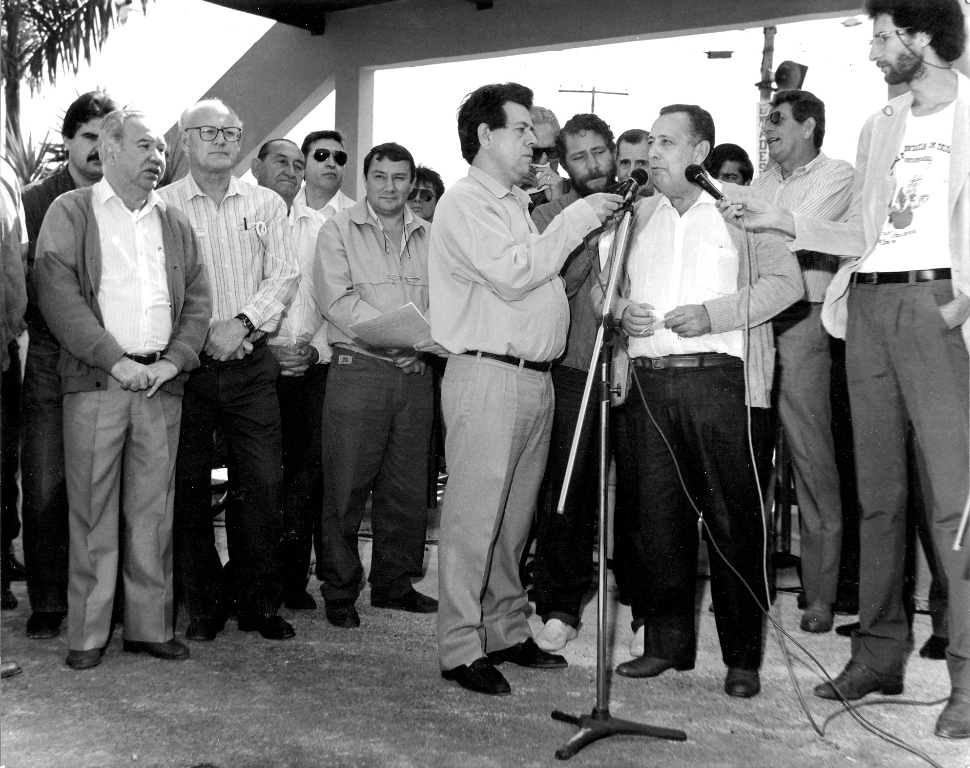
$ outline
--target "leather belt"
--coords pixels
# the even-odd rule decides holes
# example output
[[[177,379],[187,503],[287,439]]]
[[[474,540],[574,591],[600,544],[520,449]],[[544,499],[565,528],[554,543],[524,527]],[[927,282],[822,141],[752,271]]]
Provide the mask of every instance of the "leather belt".
[[[506,364],[524,368],[530,370],[542,372],[548,372],[553,366],[553,361],[538,362],[530,361],[508,355],[502,355],[478,351],[466,351],[464,354],[498,361]]]
[[[150,365],[160,360],[164,352],[160,351],[148,354],[133,354],[125,353],[124,356],[138,363],[145,365]]]
[[[891,283],[902,284],[951,279],[951,268],[942,268],[940,269],[920,270],[885,272],[857,272],[853,274],[853,282],[868,285],[890,284]]]
[[[659,370],[671,368],[701,368],[731,366],[740,366],[742,361],[738,357],[724,353],[704,353],[698,354],[669,355],[664,357],[638,357],[633,359],[633,363],[637,367],[650,370]]]

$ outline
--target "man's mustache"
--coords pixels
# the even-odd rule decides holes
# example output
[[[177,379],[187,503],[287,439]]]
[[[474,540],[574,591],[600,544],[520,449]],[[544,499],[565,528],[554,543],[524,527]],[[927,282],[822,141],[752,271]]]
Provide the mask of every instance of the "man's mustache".
[[[95,149],[87,158],[87,162],[97,161],[101,161],[98,153]]]

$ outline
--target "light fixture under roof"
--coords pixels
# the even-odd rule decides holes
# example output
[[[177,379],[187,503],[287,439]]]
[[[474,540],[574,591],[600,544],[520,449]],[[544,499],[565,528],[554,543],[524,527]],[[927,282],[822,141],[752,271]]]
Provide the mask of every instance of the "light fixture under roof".
[[[732,57],[733,51],[719,50],[721,51],[707,51],[705,52],[708,59],[728,59]]]

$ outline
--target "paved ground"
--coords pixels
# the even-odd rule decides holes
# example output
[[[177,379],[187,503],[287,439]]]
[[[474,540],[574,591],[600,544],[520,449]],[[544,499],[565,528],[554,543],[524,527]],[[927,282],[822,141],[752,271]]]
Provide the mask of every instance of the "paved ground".
[[[575,730],[550,718],[552,709],[587,714],[595,702],[595,599],[587,605],[582,633],[565,651],[571,667],[563,672],[536,672],[505,666],[514,696],[498,699],[471,694],[440,678],[436,659],[434,618],[373,609],[366,590],[358,601],[363,624],[359,630],[338,630],[327,623],[322,612],[282,612],[296,626],[297,638],[280,644],[238,631],[232,622],[214,644],[191,644],[192,659],[178,664],[121,652],[121,637],[116,635],[100,668],[78,673],[65,667],[66,638],[29,642],[23,634],[27,613],[24,585],[13,585],[22,607],[2,615],[2,657],[20,660],[25,673],[2,682],[1,761],[6,768],[303,768],[465,766],[553,766],[554,752]],[[670,672],[650,682],[612,677],[611,710],[615,716],[685,730],[686,743],[616,737],[593,745],[569,761],[576,766],[711,766],[738,767],[921,766],[931,764],[873,737],[844,714],[829,724],[824,738],[815,734],[800,707],[774,635],[768,638],[761,696],[749,701],[732,700],[721,691],[724,675],[705,588],[698,610],[701,646],[694,672]],[[970,767],[970,742],[949,742],[933,737],[932,728],[941,707],[892,705],[864,707],[861,714],[947,768]],[[775,607],[782,624],[835,675],[848,658],[849,642],[832,634],[819,637],[798,632],[794,595],[781,593]],[[927,702],[947,695],[945,665],[914,656],[908,666],[905,698]],[[794,676],[818,722],[840,709],[809,694],[819,675],[800,651],[792,661]],[[608,640],[613,664],[628,658],[629,612],[611,597]],[[417,588],[436,594],[436,546],[428,545],[427,575]],[[914,636],[918,647],[930,633],[927,617],[918,615]],[[361,542],[367,560],[370,544]]]

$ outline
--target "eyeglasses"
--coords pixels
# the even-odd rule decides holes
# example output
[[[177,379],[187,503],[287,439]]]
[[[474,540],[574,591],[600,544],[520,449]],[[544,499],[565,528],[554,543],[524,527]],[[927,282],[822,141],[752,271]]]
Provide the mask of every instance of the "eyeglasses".
[[[408,196],[408,200],[412,201],[419,200],[423,203],[428,203],[435,199],[435,195],[432,190],[424,189],[413,189]]]
[[[185,129],[188,130],[198,130],[201,140],[208,142],[214,141],[221,132],[227,142],[237,142],[241,139],[242,129],[238,127],[230,127],[218,128],[214,126],[198,126]]]
[[[891,31],[876,34],[869,42],[869,47],[875,47],[884,48],[891,37],[895,36],[899,36],[901,32],[906,31],[898,28]]]
[[[765,116],[763,122],[770,123],[773,125],[779,125],[788,118],[779,110],[774,110]]]
[[[340,150],[331,151],[330,149],[322,148],[318,148],[312,152],[313,159],[318,162],[326,162],[331,155],[332,154],[337,165],[342,167],[346,164],[348,157],[347,152]]]
[[[549,160],[558,160],[558,152],[555,146],[543,147],[536,146],[532,148],[533,158],[533,162],[538,163],[540,160],[543,154],[545,154]]]

